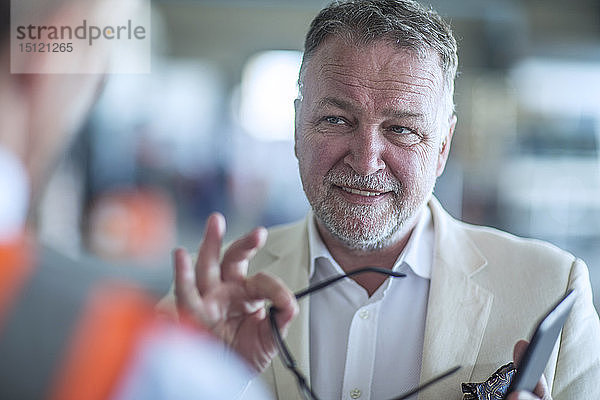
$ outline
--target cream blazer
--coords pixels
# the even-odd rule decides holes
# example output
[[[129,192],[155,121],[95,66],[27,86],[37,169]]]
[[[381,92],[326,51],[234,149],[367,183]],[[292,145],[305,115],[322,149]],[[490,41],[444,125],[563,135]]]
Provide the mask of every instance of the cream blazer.
[[[500,366],[512,360],[513,346],[518,339],[528,339],[539,319],[570,287],[576,290],[577,299],[545,371],[554,400],[573,399],[600,399],[600,324],[593,303],[587,268],[581,260],[545,242],[520,238],[489,228],[472,226],[453,219],[434,198],[429,203],[435,228],[435,250],[426,321],[421,377],[422,383],[457,364],[463,366],[459,372],[421,393],[419,400],[462,399],[461,382],[483,382]],[[291,290],[296,291],[308,286],[309,260],[307,220],[271,229],[266,245],[251,262],[250,274],[263,271],[280,277]],[[310,380],[309,339],[309,299],[302,299],[298,317],[292,322],[286,340],[302,371]],[[295,380],[277,357],[262,376],[270,385],[279,400],[300,400]],[[390,364],[389,369],[402,367]]]

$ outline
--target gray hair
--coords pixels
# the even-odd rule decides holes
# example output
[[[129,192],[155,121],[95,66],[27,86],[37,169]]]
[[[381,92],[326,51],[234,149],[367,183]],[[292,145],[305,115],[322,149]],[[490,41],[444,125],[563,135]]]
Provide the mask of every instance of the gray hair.
[[[335,1],[319,12],[312,22],[306,36],[304,54],[300,71],[299,84],[301,94],[305,67],[315,52],[328,37],[333,36],[341,38],[352,44],[365,45],[377,40],[387,40],[403,48],[407,48],[424,57],[430,50],[438,54],[445,87],[449,96],[450,108],[454,109],[452,99],[458,63],[457,44],[449,24],[434,10],[424,8],[418,3],[412,0],[350,0],[348,1]]]

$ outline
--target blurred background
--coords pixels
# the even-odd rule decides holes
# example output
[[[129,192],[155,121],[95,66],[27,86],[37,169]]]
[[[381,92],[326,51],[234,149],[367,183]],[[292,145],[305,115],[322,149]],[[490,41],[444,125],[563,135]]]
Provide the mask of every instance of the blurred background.
[[[75,257],[93,257],[132,268],[148,276],[158,290],[167,290],[171,278],[170,251],[177,243],[195,251],[205,219],[215,209],[226,215],[230,240],[260,224],[268,226],[303,218],[308,206],[303,194],[293,153],[293,102],[304,35],[311,20],[327,0],[152,0],[152,73],[147,75],[110,75],[93,113],[49,184],[38,214],[45,245]],[[460,48],[460,64],[455,97],[459,122],[454,138],[449,164],[436,189],[436,194],[451,214],[468,222],[494,226],[516,234],[550,241],[587,261],[590,271],[597,309],[600,302],[600,0],[436,0],[430,5],[451,20]]]

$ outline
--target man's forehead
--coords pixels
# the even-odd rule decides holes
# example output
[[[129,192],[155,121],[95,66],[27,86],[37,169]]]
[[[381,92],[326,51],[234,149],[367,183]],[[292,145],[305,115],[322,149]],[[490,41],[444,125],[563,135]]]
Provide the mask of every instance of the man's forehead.
[[[398,48],[392,44],[382,42],[359,46],[349,45],[342,41],[329,41],[312,57],[305,71],[303,82],[303,97],[308,97],[320,103],[325,96],[340,96],[365,105],[370,104],[379,108],[384,105],[405,104],[413,104],[413,107],[420,108],[440,97],[443,84],[441,69],[437,63],[436,54],[423,58],[411,50]],[[312,104],[316,106],[324,104]],[[333,105],[330,101],[328,105]]]
[[[418,51],[405,47],[400,46],[387,40],[378,40],[365,44],[355,44],[341,38],[332,37],[326,40],[315,52],[308,63],[308,67],[306,71],[307,77],[311,75],[318,79],[325,75],[352,74],[366,78],[370,76],[377,77],[381,79],[407,78],[414,78],[423,81],[423,84],[434,87],[440,85],[443,81],[443,76],[438,54],[430,50]]]

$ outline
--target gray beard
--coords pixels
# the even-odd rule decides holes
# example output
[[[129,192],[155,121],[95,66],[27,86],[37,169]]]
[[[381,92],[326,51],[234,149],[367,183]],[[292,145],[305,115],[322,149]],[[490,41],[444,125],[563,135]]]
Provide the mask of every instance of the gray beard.
[[[351,249],[363,251],[371,251],[387,247],[395,241],[396,235],[415,214],[421,205],[419,201],[415,202],[406,199],[414,199],[414,196],[409,195],[397,181],[378,177],[348,177],[343,174],[329,173],[324,181],[331,184],[392,191],[387,195],[389,199],[384,203],[374,205],[362,205],[347,203],[335,190],[332,185],[318,203],[312,204],[313,212],[318,219],[334,237]]]

